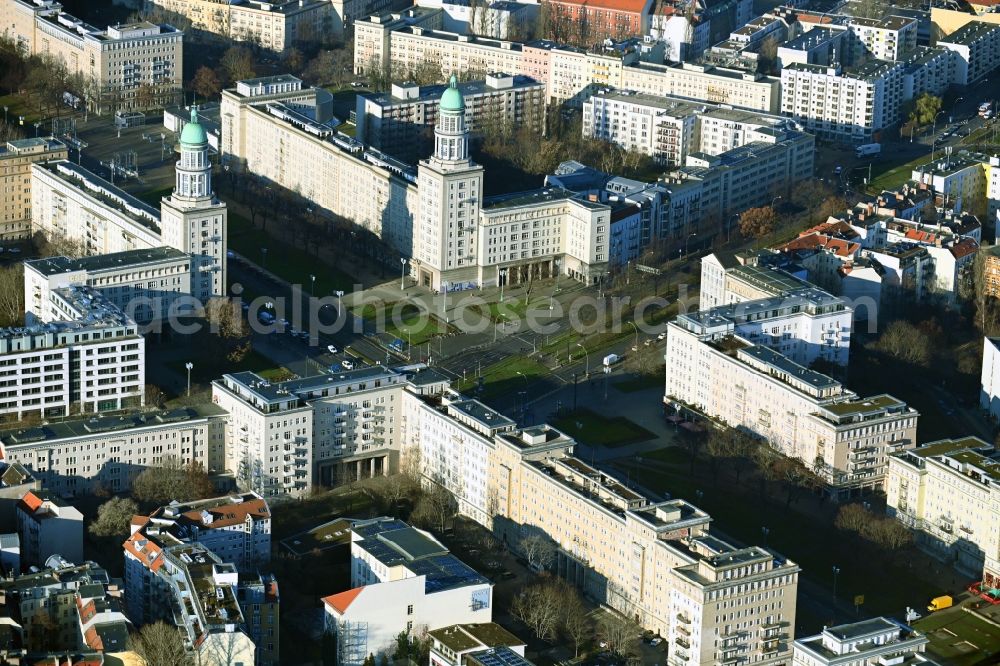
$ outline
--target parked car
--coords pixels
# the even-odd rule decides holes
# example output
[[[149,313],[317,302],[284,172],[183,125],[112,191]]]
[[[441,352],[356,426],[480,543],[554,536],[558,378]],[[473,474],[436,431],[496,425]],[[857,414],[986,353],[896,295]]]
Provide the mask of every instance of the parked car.
[[[334,354],[338,353],[338,352],[337,348],[333,345],[329,345],[328,344],[327,349],[330,354]]]
[[[353,370],[355,366],[354,367],[354,363],[350,360],[344,360],[341,364],[342,368],[348,370]]]

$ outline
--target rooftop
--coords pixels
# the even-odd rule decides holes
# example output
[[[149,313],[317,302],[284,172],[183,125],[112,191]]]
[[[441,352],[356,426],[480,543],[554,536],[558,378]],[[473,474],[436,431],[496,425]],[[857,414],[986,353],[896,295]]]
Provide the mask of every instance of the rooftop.
[[[499,625],[492,623],[463,624],[449,626],[427,632],[431,637],[456,653],[461,653],[479,647],[520,646],[526,643]]]
[[[466,656],[466,664],[469,666],[532,666],[534,664],[507,647],[502,646],[500,647],[472,653]]]
[[[537,204],[550,203],[554,201],[568,200],[576,196],[573,192],[559,188],[543,188],[541,189],[495,196],[484,198],[483,209],[487,211],[501,209],[522,207]]]
[[[841,386],[840,382],[826,375],[809,369],[796,363],[785,356],[766,347],[755,345],[740,349],[737,353],[751,358],[794,380],[808,385],[818,390],[833,389]]]
[[[358,539],[353,544],[365,550],[387,567],[404,566],[416,576],[425,576],[425,590],[427,594],[472,585],[490,584],[488,580],[450,553],[443,545],[428,534],[396,519],[383,518],[355,526],[353,530]]]
[[[416,89],[416,95],[410,96],[398,97],[391,93],[363,93],[359,95],[383,106],[403,105],[415,103],[438,102],[449,87],[447,84],[439,84],[420,86],[404,83],[392,86],[394,90],[409,91]],[[457,82],[457,89],[466,101],[479,95],[500,91],[506,91],[529,88],[544,88],[544,84],[530,77],[518,74],[508,77],[513,81],[511,86],[495,86],[490,84],[493,79]],[[504,80],[508,75],[501,73],[491,75]]]
[[[22,445],[32,445],[67,438],[88,436],[146,427],[153,427],[226,414],[225,410],[211,403],[205,403],[200,405],[169,410],[134,412],[119,416],[108,416],[104,417],[86,416],[52,422],[29,428],[11,429],[0,431],[0,443],[7,447]]]
[[[109,254],[96,255],[80,258],[72,258],[60,256],[25,261],[25,266],[29,267],[46,276],[78,271],[94,272],[131,266],[137,266],[145,264],[187,259],[189,255],[169,246],[161,246],[148,249],[138,249]]]
[[[907,404],[899,400],[890,395],[884,394],[868,398],[861,398],[853,400],[840,402],[824,406],[824,409],[838,416],[858,415],[875,412],[879,412],[890,409],[905,407]]]
[[[1000,29],[1000,25],[983,21],[978,21],[974,20],[968,22],[962,27],[949,35],[942,37],[937,40],[938,44],[970,45],[976,41],[984,38],[989,34]]]
[[[160,215],[159,211],[100,177],[84,168],[65,160],[35,164],[36,168],[41,168],[72,186],[86,195],[115,210],[139,225],[156,234],[160,234]]]

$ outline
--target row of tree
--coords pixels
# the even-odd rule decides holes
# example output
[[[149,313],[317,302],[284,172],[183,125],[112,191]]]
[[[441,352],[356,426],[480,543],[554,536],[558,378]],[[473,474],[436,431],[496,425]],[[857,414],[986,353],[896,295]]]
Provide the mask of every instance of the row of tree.
[[[839,529],[867,542],[889,553],[895,553],[906,548],[912,544],[913,536],[909,529],[893,517],[875,514],[861,504],[853,503],[844,505],[839,510],[835,520],[835,526]]]

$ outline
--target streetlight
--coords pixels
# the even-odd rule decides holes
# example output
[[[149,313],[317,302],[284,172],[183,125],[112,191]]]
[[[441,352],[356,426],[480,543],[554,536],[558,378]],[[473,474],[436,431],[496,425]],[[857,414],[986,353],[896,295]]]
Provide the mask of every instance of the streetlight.
[[[3,108],[4,109],[5,119],[4,121],[6,125],[8,122],[8,109],[9,107],[5,105]]]
[[[834,602],[836,602],[837,594],[836,589],[837,591],[837,578],[840,572],[840,568],[836,566],[832,566],[833,580],[833,596]]]
[[[585,367],[585,377],[589,377],[589,353],[585,347],[581,343],[577,343],[577,346],[584,350],[586,362]]]
[[[501,268],[499,270],[500,294],[499,301],[503,303],[503,292],[504,286],[508,272],[508,268]]]
[[[931,160],[933,163],[934,157],[937,138],[936,131],[936,121],[938,116],[945,112],[944,110],[940,110],[935,116],[932,125],[932,149]]]
[[[632,325],[635,331],[635,341],[634,345],[632,349],[634,352],[638,351],[638,330],[637,326],[635,322],[631,320],[625,323]]]
[[[401,291],[405,290],[405,270],[407,263],[406,258],[400,257],[401,267]]]
[[[687,257],[689,254],[689,242],[692,237],[697,236],[697,232],[693,232],[689,234],[685,241],[684,257]]]
[[[761,529],[764,545],[766,548],[767,544],[767,538],[769,534],[770,531],[768,527],[764,526]]]
[[[775,202],[783,198],[780,194],[772,199],[770,206],[774,210]]]
[[[314,274],[310,274],[311,285],[310,292],[311,296],[315,296],[315,285],[316,277]]]
[[[522,398],[521,402],[522,406],[521,412],[522,420],[526,419],[527,404],[528,382],[526,375],[520,371],[516,371],[516,374],[524,380],[524,384],[525,388],[523,392],[521,392]]]
[[[185,367],[187,371],[187,396],[190,396],[191,384],[191,372],[194,366],[192,362],[186,362]]]
[[[264,247],[261,248],[262,260],[262,267],[266,267],[266,258],[268,250],[268,248]]]

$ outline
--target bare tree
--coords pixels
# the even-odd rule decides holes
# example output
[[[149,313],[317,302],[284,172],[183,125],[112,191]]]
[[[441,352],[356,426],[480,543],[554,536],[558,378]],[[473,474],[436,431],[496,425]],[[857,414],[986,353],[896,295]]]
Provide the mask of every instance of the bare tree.
[[[439,532],[444,532],[449,522],[457,512],[457,503],[452,493],[442,486],[434,483],[419,499],[410,517],[412,521]]]
[[[519,545],[522,552],[532,568],[538,570],[546,570],[551,567],[555,559],[555,547],[551,539],[546,536],[539,534],[532,534],[521,539]]]
[[[186,651],[179,629],[163,622],[159,621],[152,624],[146,624],[140,630],[129,637],[129,649],[139,655],[146,666],[193,666],[192,661]]]
[[[876,349],[900,361],[923,367],[929,366],[932,359],[934,350],[930,337],[916,326],[904,320],[899,320],[891,323],[880,336],[875,346]]]
[[[7,327],[21,323],[25,312],[24,289],[24,275],[23,264],[20,262],[0,269],[0,325]]]
[[[574,658],[578,658],[581,646],[585,643],[592,633],[593,629],[588,610],[582,600],[577,590],[566,584],[562,604],[562,626],[566,638],[571,641],[574,647]]]
[[[639,640],[642,630],[637,624],[623,615],[607,613],[600,621],[598,627],[598,633],[607,644],[607,649],[612,653],[626,660],[634,658],[638,654]]]
[[[514,599],[511,606],[511,614],[530,628],[533,633],[541,640],[550,641],[555,640],[559,628],[564,594],[562,587],[563,582],[556,579],[551,579],[522,590]]]
[[[158,504],[165,504],[173,500],[186,501],[211,497],[215,492],[212,484],[202,466],[195,462],[185,466],[176,456],[165,456],[158,466],[150,466],[136,477],[132,485],[132,496],[141,501]]]

